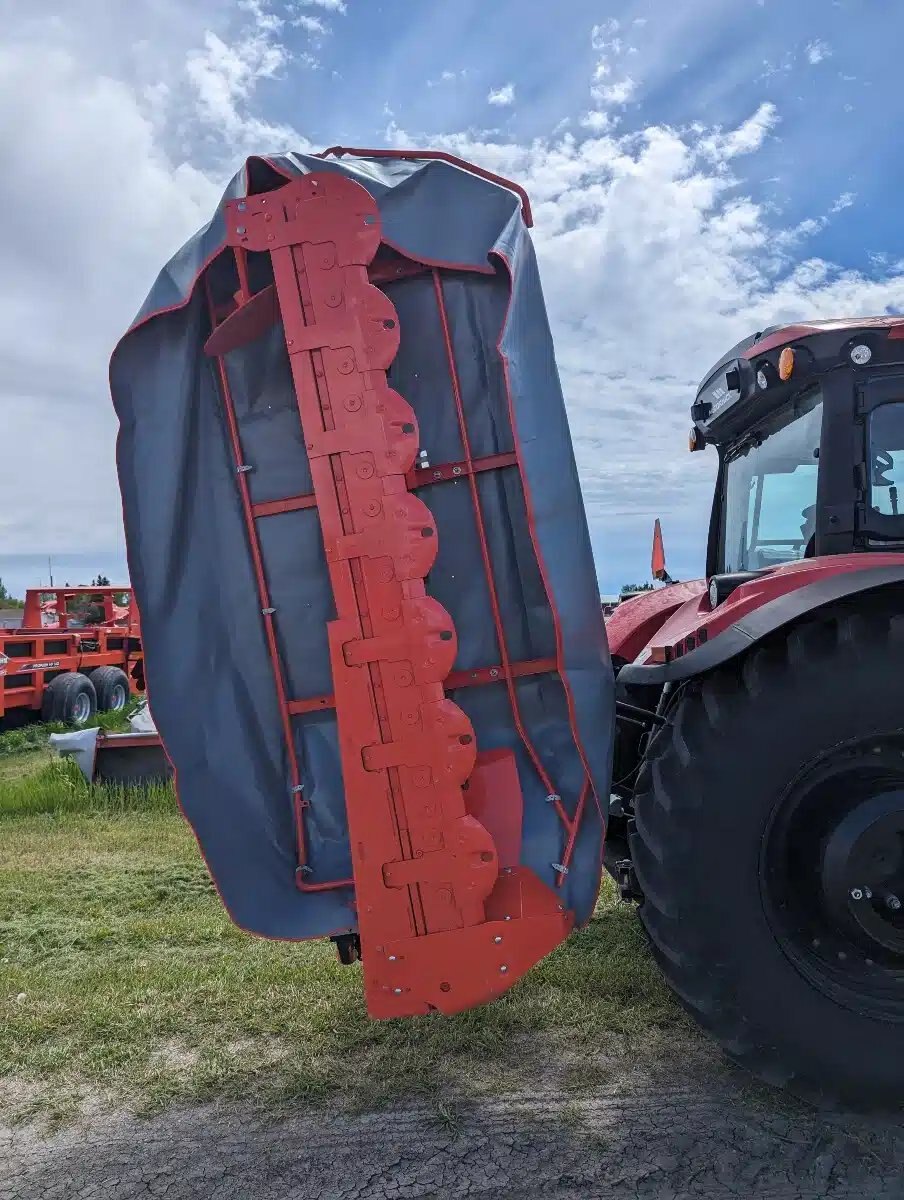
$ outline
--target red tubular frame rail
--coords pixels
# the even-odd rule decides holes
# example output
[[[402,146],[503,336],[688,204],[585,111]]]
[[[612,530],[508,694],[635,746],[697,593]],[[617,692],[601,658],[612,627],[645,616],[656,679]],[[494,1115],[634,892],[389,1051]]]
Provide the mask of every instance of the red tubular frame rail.
[[[389,297],[372,284],[368,272],[382,240],[377,203],[361,185],[337,173],[326,172],[302,176],[273,191],[226,204],[227,243],[234,248],[239,285],[234,308],[223,322],[208,292],[213,330],[206,349],[218,360],[218,376],[256,574],[287,750],[298,837],[299,885],[303,890],[354,885],[369,1012],[376,1017],[460,1011],[500,994],[567,935],[574,920],[554,892],[512,856],[523,804],[513,755],[505,750],[478,756],[473,729],[465,713],[446,696],[446,688],[502,682],[508,691],[517,730],[567,833],[559,884],[565,875],[589,789],[587,780],[570,818],[520,720],[515,679],[559,669],[558,659],[512,663],[506,643],[476,482],[479,471],[517,466],[516,455],[472,458],[439,273],[434,281],[465,460],[423,470],[414,468],[419,444],[416,413],[385,379],[399,346],[398,317]],[[328,628],[334,695],[289,699],[277,647],[274,618],[256,526],[259,518],[304,508],[316,509],[337,616]],[[253,504],[224,354],[271,322],[279,308],[314,488],[313,493]],[[500,654],[499,665],[452,673],[458,642],[450,614],[426,593],[425,578],[437,554],[437,531],[431,512],[410,489],[461,478],[470,486]],[[312,879],[305,843],[304,799],[292,728],[293,717],[333,706],[336,710],[354,880],[319,882]],[[275,281],[270,295],[249,293],[246,252],[269,253]]]

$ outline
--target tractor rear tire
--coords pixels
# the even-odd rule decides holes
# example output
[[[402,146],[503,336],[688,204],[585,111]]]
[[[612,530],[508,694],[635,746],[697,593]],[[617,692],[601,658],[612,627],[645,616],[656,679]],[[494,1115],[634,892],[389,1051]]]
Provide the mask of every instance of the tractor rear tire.
[[[112,711],[119,712],[124,710],[127,706],[130,694],[129,678],[120,668],[113,666],[102,666],[90,671],[89,676],[95,689],[97,697],[97,708],[99,712]]]
[[[79,727],[84,726],[97,712],[97,697],[93,683],[86,675],[78,672],[65,672],[52,680],[45,689],[42,700],[41,717],[44,722],[58,722]]]
[[[870,870],[891,881],[904,873],[904,605],[877,593],[856,605],[835,605],[755,646],[743,657],[687,685],[675,699],[668,722],[653,735],[638,781],[629,841],[636,876],[643,894],[639,912],[659,966],[681,1002],[732,1058],[772,1085],[782,1086],[815,1103],[899,1107],[904,1097],[904,913],[892,912],[895,888],[885,887],[886,905],[858,882]],[[847,836],[846,878],[828,870],[828,848]],[[866,903],[867,912],[884,943],[875,947],[856,920]],[[879,831],[881,855],[874,839],[862,856],[864,832]]]

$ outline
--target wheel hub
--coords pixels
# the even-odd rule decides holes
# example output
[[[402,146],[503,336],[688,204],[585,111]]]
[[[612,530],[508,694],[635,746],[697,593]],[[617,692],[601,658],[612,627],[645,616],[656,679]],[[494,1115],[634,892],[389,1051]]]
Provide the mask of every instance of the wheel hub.
[[[77,725],[83,724],[89,719],[91,708],[89,697],[83,693],[77,696],[75,701],[73,713],[73,723]]]
[[[892,790],[861,801],[841,819],[829,836],[822,857],[822,883],[824,899],[829,913],[861,944],[904,956],[904,792]]]
[[[777,800],[762,842],[760,862],[761,896],[768,921],[779,944],[796,968],[817,988],[837,1002],[884,1019],[904,1021],[904,732],[898,730],[838,744],[806,766]]]

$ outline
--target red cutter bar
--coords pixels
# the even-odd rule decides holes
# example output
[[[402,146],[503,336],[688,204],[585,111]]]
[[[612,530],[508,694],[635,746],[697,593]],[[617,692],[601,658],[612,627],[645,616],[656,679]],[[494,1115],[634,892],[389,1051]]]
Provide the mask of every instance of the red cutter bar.
[[[334,703],[336,709],[368,1008],[377,1018],[461,1010],[495,998],[568,935],[573,920],[552,890],[516,861],[523,798],[511,752],[478,756],[473,729],[465,713],[446,697],[444,686],[456,657],[457,641],[450,615],[426,593],[424,580],[437,555],[437,531],[429,508],[409,491],[419,442],[416,415],[402,396],[388,387],[386,373],[400,346],[397,314],[389,298],[369,281],[368,270],[381,242],[377,204],[361,186],[337,173],[302,176],[275,191],[226,204],[227,242],[235,248],[239,280],[236,308],[210,338],[207,349],[216,356],[272,324],[276,305],[281,316],[314,487],[313,495],[256,506],[243,494],[254,556],[261,557],[253,522],[269,513],[316,506],[338,618],[328,628],[334,695],[303,706],[286,700],[275,661],[284,717]],[[276,289],[252,298],[246,285],[245,251],[269,252]],[[511,692],[518,665],[509,662],[501,636],[502,668],[481,672],[489,683],[501,676]],[[470,479],[479,466],[467,450],[467,463],[449,465]],[[228,416],[232,411],[222,357],[220,379]],[[264,609],[269,608],[263,570],[258,572]],[[299,820],[300,862],[304,862],[303,828]],[[230,420],[237,458],[242,450]]]

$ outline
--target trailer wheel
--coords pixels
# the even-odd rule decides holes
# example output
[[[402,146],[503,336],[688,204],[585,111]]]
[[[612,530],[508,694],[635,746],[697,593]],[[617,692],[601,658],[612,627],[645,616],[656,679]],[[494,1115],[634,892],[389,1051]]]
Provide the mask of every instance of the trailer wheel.
[[[652,739],[637,785],[629,847],[643,895],[640,915],[664,975],[685,1006],[733,1058],[772,1084],[784,1086],[811,1100],[871,1106],[904,1101],[904,696],[900,665],[904,651],[904,613],[880,594],[855,606],[835,606],[755,647],[746,657],[688,685],[676,700],[669,722]]]
[[[93,682],[85,675],[78,672],[66,672],[53,679],[45,689],[42,704],[42,720],[50,722],[59,722],[76,726],[84,726],[97,711],[97,698]]]
[[[91,671],[88,676],[94,686],[97,697],[97,710],[119,712],[124,710],[127,704],[130,693],[130,689],[128,677],[120,668],[113,666],[101,666]]]

